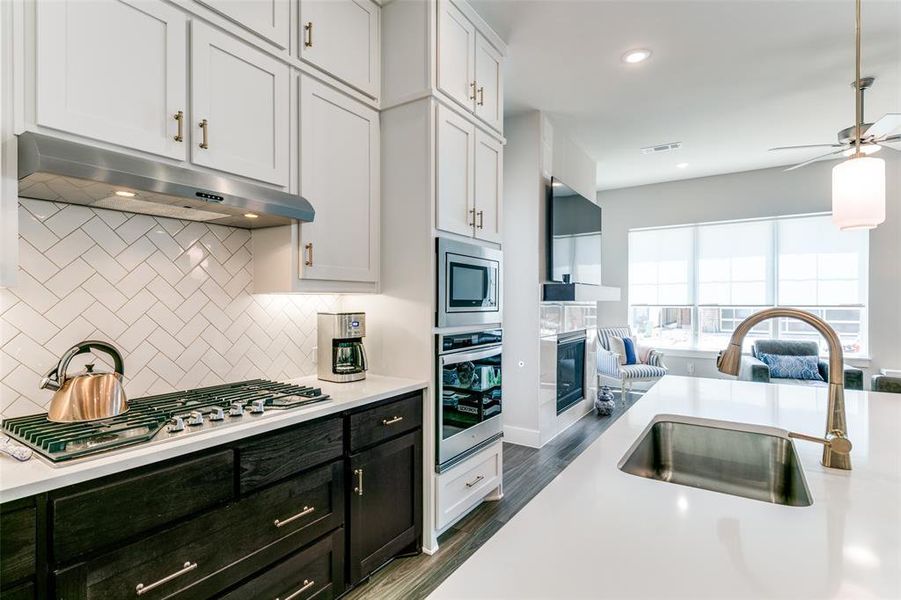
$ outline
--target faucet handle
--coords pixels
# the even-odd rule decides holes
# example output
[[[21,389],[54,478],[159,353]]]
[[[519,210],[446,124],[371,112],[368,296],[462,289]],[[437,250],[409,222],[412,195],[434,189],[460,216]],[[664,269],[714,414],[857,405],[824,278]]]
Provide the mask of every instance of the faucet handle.
[[[840,454],[849,454],[853,446],[850,440],[846,437],[844,433],[838,430],[832,430],[823,438],[795,432],[789,432],[788,435],[790,438],[803,440],[822,444],[830,449],[833,453]]]

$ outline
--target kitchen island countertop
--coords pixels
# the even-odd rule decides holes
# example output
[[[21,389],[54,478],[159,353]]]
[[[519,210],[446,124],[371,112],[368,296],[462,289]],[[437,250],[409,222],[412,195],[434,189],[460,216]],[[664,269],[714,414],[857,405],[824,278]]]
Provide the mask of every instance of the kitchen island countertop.
[[[189,453],[362,406],[428,387],[426,382],[402,378],[368,375],[366,379],[350,383],[333,383],[319,380],[312,376],[291,380],[290,383],[319,387],[330,396],[330,400],[302,408],[280,411],[270,411],[260,416],[248,416],[239,424],[189,435],[157,444],[141,444],[88,458],[53,464],[35,455],[27,461],[20,462],[5,454],[0,454],[0,502],[6,502],[184,455]]]
[[[901,598],[901,395],[846,391],[849,438],[853,441],[852,472],[828,469],[819,464],[822,448],[818,444],[794,441],[814,503],[808,507],[784,506],[628,475],[616,466],[657,414],[674,414],[769,426],[823,436],[827,401],[825,388],[666,376],[445,581],[431,596],[436,599],[541,598],[757,598]]]

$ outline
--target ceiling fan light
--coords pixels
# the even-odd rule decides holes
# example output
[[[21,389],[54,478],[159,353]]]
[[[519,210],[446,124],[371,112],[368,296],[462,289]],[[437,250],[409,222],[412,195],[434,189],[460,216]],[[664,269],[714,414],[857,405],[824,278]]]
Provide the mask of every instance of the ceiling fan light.
[[[885,196],[885,163],[883,159],[864,156],[849,159],[835,166],[832,171],[832,220],[841,230],[864,229],[871,229],[884,222],[886,217]]]

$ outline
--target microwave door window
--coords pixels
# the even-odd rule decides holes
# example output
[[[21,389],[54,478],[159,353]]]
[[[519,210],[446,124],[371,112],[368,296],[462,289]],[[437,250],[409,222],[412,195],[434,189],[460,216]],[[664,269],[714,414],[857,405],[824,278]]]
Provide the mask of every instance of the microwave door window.
[[[442,438],[447,439],[493,417],[501,414],[502,406],[501,365],[501,353],[492,356],[472,361],[466,361],[442,366]]]
[[[483,305],[488,297],[488,268],[458,263],[452,263],[450,267],[450,282],[449,286],[451,307],[478,307]]]

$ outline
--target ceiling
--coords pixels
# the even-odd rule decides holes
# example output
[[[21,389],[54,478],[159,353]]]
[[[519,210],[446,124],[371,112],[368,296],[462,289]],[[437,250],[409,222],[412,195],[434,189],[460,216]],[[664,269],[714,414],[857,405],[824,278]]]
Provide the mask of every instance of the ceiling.
[[[565,131],[598,162],[598,189],[608,189],[791,164],[817,156],[817,149],[767,152],[773,146],[835,142],[836,132],[854,122],[854,0],[717,0],[695,1],[669,0],[470,0],[473,6],[509,45],[504,77],[507,116],[536,108],[548,113],[556,129]],[[888,112],[901,112],[901,1],[863,0],[863,74],[878,77],[866,98],[866,121],[873,121]],[[622,63],[623,52],[637,47],[654,51],[650,60],[635,65]],[[670,142],[683,142],[679,151],[644,156],[639,148]]]

